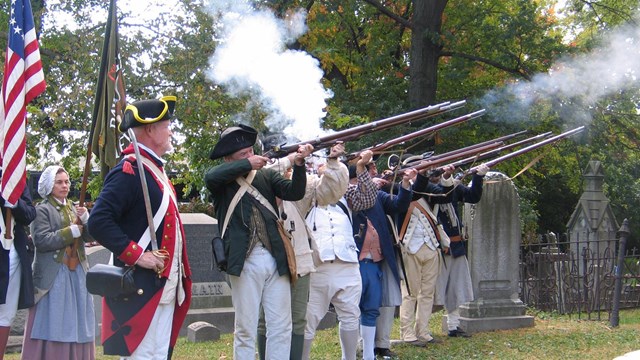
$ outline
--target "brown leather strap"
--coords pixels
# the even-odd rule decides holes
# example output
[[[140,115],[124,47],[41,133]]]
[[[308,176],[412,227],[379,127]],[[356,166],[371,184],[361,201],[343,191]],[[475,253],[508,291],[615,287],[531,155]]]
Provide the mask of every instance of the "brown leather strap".
[[[450,240],[450,242],[458,242],[462,241],[462,239],[461,235],[452,235],[454,236],[449,236]]]
[[[410,203],[409,209],[408,209],[402,225],[401,228],[400,232],[398,236],[399,237],[399,241],[402,242],[404,238],[409,221],[412,215],[413,210],[415,207],[415,201],[414,201]]]

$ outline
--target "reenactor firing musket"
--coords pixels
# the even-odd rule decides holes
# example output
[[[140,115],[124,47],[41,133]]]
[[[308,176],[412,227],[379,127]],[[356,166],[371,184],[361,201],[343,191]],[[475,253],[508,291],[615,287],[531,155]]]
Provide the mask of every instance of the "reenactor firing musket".
[[[362,151],[371,150],[375,155],[394,146],[419,137],[430,135],[442,129],[468,121],[481,116],[486,112],[482,109],[438,124],[407,134],[361,150],[347,155],[347,160],[351,160],[359,156]]]
[[[273,159],[283,157],[298,150],[299,145],[308,144],[313,145],[315,150],[328,148],[340,142],[343,142],[356,140],[365,134],[390,128],[398,125],[439,115],[462,107],[467,102],[463,100],[454,103],[446,102],[390,117],[365,124],[360,125],[311,140],[296,143],[288,145],[284,144],[271,148],[262,155]]]
[[[579,127],[565,132],[541,141],[523,148],[504,155],[489,161],[485,163],[487,166],[492,167],[502,162],[525,153],[526,153],[543,146],[554,143],[564,138],[580,132],[584,130],[584,125]],[[467,173],[472,174],[477,171],[477,167],[472,167],[474,168],[469,169]]]

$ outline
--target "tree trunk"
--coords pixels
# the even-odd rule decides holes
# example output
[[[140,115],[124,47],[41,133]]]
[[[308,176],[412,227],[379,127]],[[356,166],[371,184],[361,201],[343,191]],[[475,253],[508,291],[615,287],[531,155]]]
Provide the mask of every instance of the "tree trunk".
[[[412,23],[413,24],[410,54],[410,72],[409,99],[411,107],[415,109],[427,106],[435,103],[437,86],[438,63],[442,46],[440,40],[442,21],[442,16],[448,0],[413,0],[414,9]]]

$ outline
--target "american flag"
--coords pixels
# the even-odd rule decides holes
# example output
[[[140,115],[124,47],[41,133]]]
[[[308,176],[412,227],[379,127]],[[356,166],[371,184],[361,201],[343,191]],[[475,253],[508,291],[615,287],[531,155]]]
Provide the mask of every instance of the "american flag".
[[[44,77],[32,12],[29,0],[11,0],[11,5],[9,25],[9,38],[4,67],[4,74],[2,86],[2,101],[0,101],[0,152],[3,172],[1,185],[2,189],[2,197],[10,203],[16,204],[26,185],[26,105],[45,90],[46,85]]]

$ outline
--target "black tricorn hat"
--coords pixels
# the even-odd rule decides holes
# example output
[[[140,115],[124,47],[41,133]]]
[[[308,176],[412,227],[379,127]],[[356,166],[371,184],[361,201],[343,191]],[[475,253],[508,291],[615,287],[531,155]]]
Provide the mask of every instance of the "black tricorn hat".
[[[165,96],[160,99],[139,100],[128,105],[127,106],[124,113],[124,118],[119,125],[119,129],[121,132],[125,132],[130,128],[153,123],[164,120],[170,120],[174,118],[174,111],[177,97],[173,96]]]
[[[219,140],[214,147],[209,156],[213,160],[232,154],[237,151],[248,147],[252,147],[256,142],[258,132],[250,126],[240,124],[240,125],[227,128],[222,133]]]

